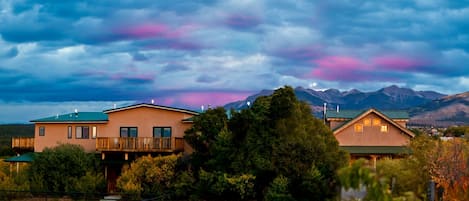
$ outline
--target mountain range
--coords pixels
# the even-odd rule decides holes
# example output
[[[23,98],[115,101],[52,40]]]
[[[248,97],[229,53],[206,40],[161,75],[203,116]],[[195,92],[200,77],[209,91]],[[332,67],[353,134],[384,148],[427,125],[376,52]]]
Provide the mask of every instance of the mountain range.
[[[419,125],[444,126],[457,124],[458,125],[469,125],[469,92],[448,96],[444,94],[433,91],[415,91],[409,88],[404,88],[393,85],[371,92],[364,92],[354,89],[347,91],[340,91],[336,89],[319,90],[309,89],[298,87],[294,89],[297,98],[311,105],[314,114],[318,117],[322,117],[323,107],[324,103],[327,103],[327,110],[338,108],[342,109],[359,109],[376,108],[382,110],[407,110],[411,117],[409,124],[417,122]],[[252,95],[243,100],[229,103],[224,106],[227,109],[242,109],[247,107],[247,102],[254,102],[257,97],[264,96],[272,94],[274,90],[263,90],[258,93]]]

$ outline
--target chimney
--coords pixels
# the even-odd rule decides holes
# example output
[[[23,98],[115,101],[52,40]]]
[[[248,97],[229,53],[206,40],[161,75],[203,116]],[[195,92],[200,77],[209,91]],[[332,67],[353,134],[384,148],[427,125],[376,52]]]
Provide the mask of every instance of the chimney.
[[[323,112],[324,117],[323,115],[324,120],[324,124],[326,121],[326,117],[327,107],[327,103],[324,103]]]

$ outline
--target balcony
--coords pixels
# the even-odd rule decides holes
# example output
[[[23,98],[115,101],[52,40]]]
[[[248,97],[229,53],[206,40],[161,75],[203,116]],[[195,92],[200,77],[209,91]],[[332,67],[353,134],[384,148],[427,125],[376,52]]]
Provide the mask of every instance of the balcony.
[[[34,138],[32,137],[12,137],[12,149],[15,150],[19,151],[20,150],[29,151],[33,151],[34,149]]]
[[[159,138],[147,137],[98,137],[96,141],[96,147],[97,151],[110,151],[133,152],[175,152],[184,151],[184,139],[176,137],[163,137]]]

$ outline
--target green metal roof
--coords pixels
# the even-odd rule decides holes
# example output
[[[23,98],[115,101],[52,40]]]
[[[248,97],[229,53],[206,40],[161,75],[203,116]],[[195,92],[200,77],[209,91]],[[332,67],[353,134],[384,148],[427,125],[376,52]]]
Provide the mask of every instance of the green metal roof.
[[[108,121],[108,115],[102,112],[79,112],[77,113],[72,113],[61,115],[49,117],[33,120],[30,121],[32,122],[81,122],[85,122],[104,121]]]
[[[403,154],[410,153],[410,151],[407,147],[403,146],[340,146],[339,148],[342,150],[349,152],[351,154]]]
[[[35,153],[31,152],[27,153],[26,153],[22,155],[9,158],[4,160],[6,162],[31,162],[33,161],[35,157]]]
[[[339,118],[352,119],[369,110],[341,110],[338,112],[335,110],[328,110],[326,113],[326,118]],[[392,110],[383,110],[383,111],[374,109],[377,111],[392,119],[408,119],[409,117],[408,113],[406,111]]]

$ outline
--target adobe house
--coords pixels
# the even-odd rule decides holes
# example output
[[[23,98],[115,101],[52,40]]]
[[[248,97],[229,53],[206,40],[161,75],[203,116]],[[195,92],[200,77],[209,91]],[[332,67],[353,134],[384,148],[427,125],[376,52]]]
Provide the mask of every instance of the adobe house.
[[[59,144],[77,144],[82,146],[87,152],[96,153],[101,158],[103,166],[103,171],[108,183],[108,191],[115,191],[115,183],[124,164],[127,164],[139,157],[145,155],[163,155],[183,153],[188,154],[193,153],[192,149],[183,139],[185,130],[193,126],[192,117],[199,114],[197,112],[189,110],[158,105],[142,103],[119,108],[112,109],[101,112],[80,112],[76,111],[73,113],[32,120],[35,125],[35,134],[34,138],[16,138],[12,139],[12,147],[17,150],[29,149],[33,146],[34,152],[41,152],[47,147],[53,147]]]
[[[330,127],[339,144],[340,148],[350,153],[352,161],[359,158],[364,158],[372,160],[374,167],[376,164],[376,160],[383,157],[393,158],[400,157],[407,152],[406,147],[410,141],[415,135],[405,127],[409,118],[407,112],[401,111],[379,111],[376,109],[369,109],[367,110],[345,110],[327,111],[325,115],[325,124]]]

